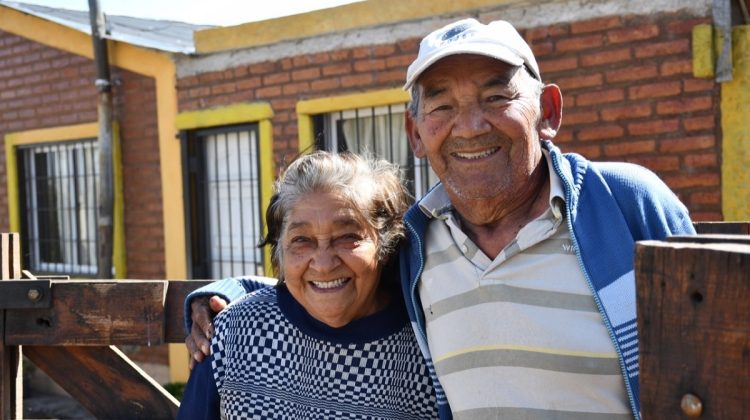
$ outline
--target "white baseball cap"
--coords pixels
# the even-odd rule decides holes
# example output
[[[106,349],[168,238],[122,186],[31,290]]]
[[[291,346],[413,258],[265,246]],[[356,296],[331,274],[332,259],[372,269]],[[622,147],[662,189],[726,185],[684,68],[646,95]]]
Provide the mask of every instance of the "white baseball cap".
[[[541,82],[541,77],[537,63],[530,47],[511,24],[505,21],[498,20],[485,25],[472,18],[468,18],[452,23],[429,34],[421,42],[417,58],[408,68],[404,90],[409,90],[418,77],[433,64],[439,60],[451,55],[464,54],[475,54],[494,58],[515,66],[524,65]]]

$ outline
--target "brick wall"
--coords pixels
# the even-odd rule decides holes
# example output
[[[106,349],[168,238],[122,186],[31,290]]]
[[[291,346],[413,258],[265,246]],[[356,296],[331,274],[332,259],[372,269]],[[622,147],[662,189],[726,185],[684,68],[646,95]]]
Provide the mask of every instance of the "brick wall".
[[[526,31],[525,36],[536,53],[545,82],[557,83],[562,88],[564,101],[563,126],[555,142],[564,150],[578,152],[592,159],[636,162],[654,170],[680,197],[689,208],[694,220],[721,220],[720,183],[720,157],[719,86],[712,81],[692,78],[691,32],[694,25],[709,21],[685,17],[679,14],[653,16],[614,16]]]
[[[693,25],[707,21],[672,13],[650,16],[613,16],[522,31],[537,55],[545,81],[560,84],[564,95],[563,127],[556,142],[565,151],[574,151],[596,160],[619,160],[639,163],[657,172],[688,206],[696,220],[721,220],[720,181],[719,87],[714,82],[692,78],[691,33]],[[178,80],[180,111],[202,109],[246,101],[269,101],[275,113],[273,120],[276,164],[297,153],[297,125],[294,107],[299,100],[402,86],[407,66],[417,53],[419,38],[394,43],[299,56],[191,76]]]
[[[0,141],[4,141],[5,133],[97,122],[97,93],[94,87],[95,69],[92,60],[42,45],[0,30]],[[126,236],[129,278],[164,278],[164,260],[161,194],[154,86],[153,80],[130,72],[114,69],[112,75],[116,83],[114,92],[115,118],[120,121],[124,179]],[[5,154],[4,147],[0,149],[0,232],[9,230]]]

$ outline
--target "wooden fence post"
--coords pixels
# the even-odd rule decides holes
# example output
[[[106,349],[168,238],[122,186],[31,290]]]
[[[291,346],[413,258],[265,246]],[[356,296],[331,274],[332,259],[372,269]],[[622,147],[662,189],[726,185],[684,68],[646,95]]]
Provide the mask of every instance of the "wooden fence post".
[[[0,415],[3,419],[22,418],[22,401],[23,397],[22,374],[22,358],[19,346],[7,346],[5,340],[6,310],[0,308]],[[20,279],[21,275],[19,234],[15,233],[0,233],[0,280]]]
[[[750,301],[750,236],[700,235],[693,238],[671,238],[669,242],[653,241],[639,242],[636,247],[635,267],[640,355],[640,391],[643,419],[698,417],[710,419],[731,419],[750,418]]]

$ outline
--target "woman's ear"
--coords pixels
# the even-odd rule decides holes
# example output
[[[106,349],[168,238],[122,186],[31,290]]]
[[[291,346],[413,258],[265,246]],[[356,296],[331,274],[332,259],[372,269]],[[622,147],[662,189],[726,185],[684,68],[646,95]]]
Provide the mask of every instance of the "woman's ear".
[[[540,139],[550,140],[555,137],[561,125],[562,117],[562,94],[559,87],[554,84],[548,84],[543,88],[540,100],[541,104],[541,116],[539,128]]]

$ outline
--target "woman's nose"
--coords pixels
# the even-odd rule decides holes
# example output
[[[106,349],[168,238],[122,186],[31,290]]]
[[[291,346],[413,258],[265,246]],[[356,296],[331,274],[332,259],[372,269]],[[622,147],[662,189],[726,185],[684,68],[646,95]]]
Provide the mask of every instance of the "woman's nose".
[[[331,248],[326,246],[320,246],[314,253],[311,260],[310,267],[318,272],[324,273],[332,270],[337,267],[340,262],[339,258],[335,251]]]

